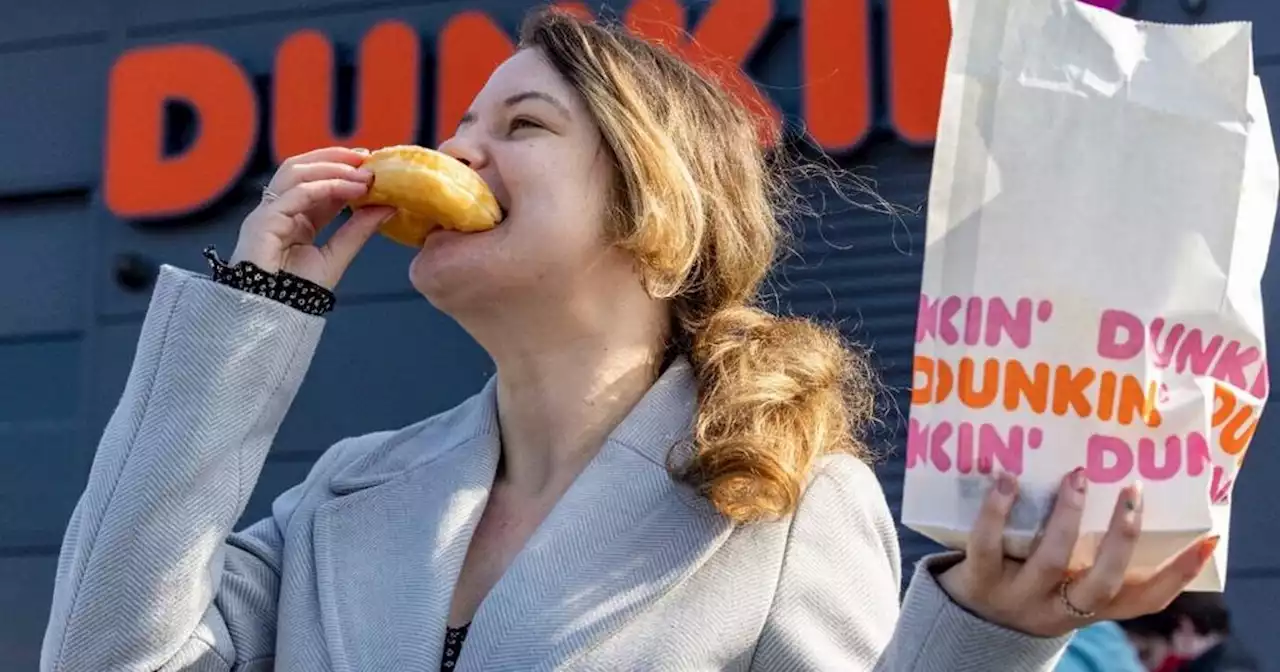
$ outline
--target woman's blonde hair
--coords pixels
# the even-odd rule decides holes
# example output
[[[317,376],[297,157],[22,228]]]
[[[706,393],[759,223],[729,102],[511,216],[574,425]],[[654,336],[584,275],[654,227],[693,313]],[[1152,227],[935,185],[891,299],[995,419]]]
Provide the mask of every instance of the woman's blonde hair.
[[[798,199],[789,166],[776,141],[762,142],[759,120],[715,80],[661,46],[633,35],[617,25],[585,20],[554,9],[540,9],[528,16],[520,32],[520,48],[536,48],[583,98],[599,126],[617,168],[609,227],[612,240],[637,258],[648,293],[670,301],[673,308],[672,346],[690,359],[698,382],[699,404],[692,453],[672,471],[706,497],[724,515],[741,523],[793,513],[816,458],[827,452],[867,453],[861,432],[873,414],[873,376],[865,358],[846,344],[837,330],[803,319],[773,315],[760,306],[760,291],[787,238],[786,221]]]

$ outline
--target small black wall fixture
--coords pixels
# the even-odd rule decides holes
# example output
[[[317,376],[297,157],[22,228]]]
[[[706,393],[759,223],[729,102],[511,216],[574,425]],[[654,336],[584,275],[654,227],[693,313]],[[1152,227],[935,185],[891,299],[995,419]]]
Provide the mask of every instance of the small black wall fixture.
[[[1201,16],[1207,8],[1208,0],[1179,0],[1181,6],[1184,11],[1193,16]]]
[[[159,266],[153,261],[137,253],[128,252],[116,255],[114,262],[114,276],[117,283],[127,290],[135,292],[141,291],[150,287],[158,276]]]

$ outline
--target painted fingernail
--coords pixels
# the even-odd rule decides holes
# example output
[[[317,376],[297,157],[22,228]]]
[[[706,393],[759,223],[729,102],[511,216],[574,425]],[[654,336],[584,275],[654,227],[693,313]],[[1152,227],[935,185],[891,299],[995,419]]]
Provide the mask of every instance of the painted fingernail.
[[[1137,517],[1142,505],[1142,481],[1137,481],[1130,486],[1123,496],[1122,505],[1125,510],[1124,517],[1130,523],[1134,522]]]
[[[1071,472],[1068,478],[1068,496],[1072,504],[1081,508],[1084,504],[1088,481],[1083,468],[1077,468]]]
[[[363,154],[369,154],[370,152],[371,151],[365,148],[358,147],[356,148],[352,148],[355,152]]]
[[[1006,498],[1012,497],[1015,493],[1017,489],[1017,483],[1015,477],[1007,472],[1002,472],[996,475],[996,484],[999,494]]]
[[[1220,536],[1216,535],[1203,540],[1198,549],[1198,557],[1201,564],[1207,562],[1213,555],[1220,541]]]

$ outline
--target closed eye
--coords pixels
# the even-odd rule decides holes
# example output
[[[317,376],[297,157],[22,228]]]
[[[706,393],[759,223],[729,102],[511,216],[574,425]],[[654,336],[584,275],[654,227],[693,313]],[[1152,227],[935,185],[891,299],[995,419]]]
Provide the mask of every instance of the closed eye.
[[[510,130],[513,132],[522,128],[543,128],[543,125],[527,117],[517,117],[511,121]]]

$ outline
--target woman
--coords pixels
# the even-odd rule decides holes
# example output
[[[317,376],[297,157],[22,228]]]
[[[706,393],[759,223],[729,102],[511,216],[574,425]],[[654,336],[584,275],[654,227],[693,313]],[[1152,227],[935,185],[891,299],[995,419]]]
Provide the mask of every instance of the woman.
[[[758,148],[755,123],[727,95],[671,55],[616,31],[551,13],[536,15],[523,29],[521,50],[495,71],[444,150],[469,164],[490,184],[508,215],[495,230],[478,234],[432,233],[410,266],[411,283],[434,305],[457,320],[492,355],[498,373],[478,394],[454,409],[408,427],[344,440],[323,454],[305,480],[276,499],[271,517],[231,535],[323,329],[330,289],[388,211],[361,208],[320,247],[313,237],[370,183],[357,150],[324,148],[285,161],[244,223],[228,268],[215,260],[214,280],[166,267],[159,279],[123,399],[110,422],[65,542],[43,654],[45,670],[430,670],[626,670],[939,670],[1050,669],[1072,630],[1096,620],[1153,611],[1169,601],[1202,566],[1207,546],[1196,546],[1147,582],[1124,583],[1140,512],[1136,489],[1125,490],[1096,566],[1069,581],[1065,570],[1086,486],[1078,472],[1066,478],[1041,544],[1024,565],[1002,557],[1001,531],[1017,489],[1011,476],[996,481],[967,553],[936,556],[920,565],[900,614],[898,545],[886,503],[854,433],[869,418],[869,375],[833,331],[750,307],[773,260],[779,232],[775,206],[790,198]]]

